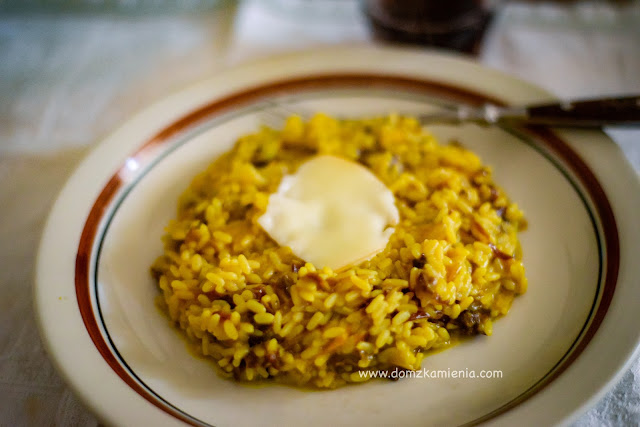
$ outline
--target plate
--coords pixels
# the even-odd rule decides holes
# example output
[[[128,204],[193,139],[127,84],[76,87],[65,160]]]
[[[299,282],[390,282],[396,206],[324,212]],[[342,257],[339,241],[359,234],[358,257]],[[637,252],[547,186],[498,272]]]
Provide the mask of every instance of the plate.
[[[149,108],[118,129],[92,152],[67,182],[53,208],[44,232],[37,261],[35,300],[40,329],[49,354],[74,391],[104,423],[118,425],[377,425],[472,425],[484,422],[496,425],[569,423],[596,402],[621,374],[637,350],[640,338],[634,301],[640,290],[640,268],[633,255],[640,252],[640,234],[636,220],[640,205],[640,183],[618,147],[601,132],[536,128],[485,128],[473,125],[431,127],[440,141],[459,140],[494,168],[495,180],[525,212],[531,226],[521,237],[530,290],[516,301],[507,317],[495,322],[493,337],[478,337],[426,358],[422,377],[396,381],[375,381],[330,391],[311,391],[277,385],[247,386],[219,378],[210,363],[190,355],[185,342],[153,303],[157,291],[147,269],[162,250],[160,238],[164,226],[175,213],[176,199],[194,175],[232,145],[236,137],[257,128],[270,113],[274,101],[294,111],[321,111],[342,116],[380,115],[390,112],[420,113],[467,104],[521,104],[553,100],[552,96],[533,86],[459,57],[441,53],[376,47],[342,47],[278,57],[240,66],[185,90]]]

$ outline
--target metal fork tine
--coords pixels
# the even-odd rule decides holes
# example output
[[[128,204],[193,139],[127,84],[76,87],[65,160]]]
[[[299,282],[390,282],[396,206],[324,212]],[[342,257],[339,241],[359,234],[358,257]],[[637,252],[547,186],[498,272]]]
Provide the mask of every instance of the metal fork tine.
[[[286,119],[293,115],[300,116],[304,121],[308,120],[312,117],[313,113],[298,106],[291,108],[291,101],[286,99],[268,100],[264,101],[264,107],[261,111],[261,119],[264,125],[276,129],[282,127]],[[458,124],[464,121],[474,121],[474,114],[478,114],[475,109],[461,107],[456,110],[446,110],[444,109],[424,114],[414,114],[422,125],[445,124]]]
[[[311,119],[312,113],[296,106],[295,110],[287,106],[286,100],[268,100],[264,102],[265,106],[261,112],[261,119],[266,126],[274,128],[280,128],[288,117],[295,115],[299,116],[305,120]]]
[[[268,109],[270,110],[264,110],[260,112],[260,120],[262,124],[270,128],[278,129],[282,127],[287,116],[275,111]]]

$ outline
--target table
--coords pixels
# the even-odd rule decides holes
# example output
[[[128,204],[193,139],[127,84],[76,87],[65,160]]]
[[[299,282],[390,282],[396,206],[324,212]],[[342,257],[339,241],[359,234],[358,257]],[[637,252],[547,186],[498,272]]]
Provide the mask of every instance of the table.
[[[238,62],[279,52],[337,43],[373,43],[356,1],[330,2],[312,12],[301,6],[285,12],[274,1],[247,0],[197,14],[148,14],[133,16],[114,13],[0,14],[0,286],[3,296],[0,301],[0,426],[45,425],[95,426],[98,422],[83,407],[55,371],[38,336],[31,301],[34,259],[41,231],[50,206],[72,170],[94,144],[137,111],[179,89]],[[640,92],[640,3],[634,1],[621,8],[602,3],[580,3],[569,6],[510,4],[500,10],[479,55],[480,62],[532,81],[564,98]],[[640,364],[637,360],[617,385],[600,403],[577,421],[577,426],[640,424]],[[608,130],[636,169],[640,172],[640,131]]]

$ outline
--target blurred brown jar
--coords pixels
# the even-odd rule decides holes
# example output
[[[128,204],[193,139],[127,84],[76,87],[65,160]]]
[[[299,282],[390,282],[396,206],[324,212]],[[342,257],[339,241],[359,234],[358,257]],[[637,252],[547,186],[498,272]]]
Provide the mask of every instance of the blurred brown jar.
[[[389,41],[427,45],[451,49],[463,52],[472,53],[478,49],[479,43],[492,15],[482,0],[363,0],[364,11],[377,38]]]

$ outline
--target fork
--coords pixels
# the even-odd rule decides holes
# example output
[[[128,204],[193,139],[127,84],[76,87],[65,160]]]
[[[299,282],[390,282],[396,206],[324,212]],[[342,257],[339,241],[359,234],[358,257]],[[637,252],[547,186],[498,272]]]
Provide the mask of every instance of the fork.
[[[571,101],[523,106],[503,107],[492,104],[486,104],[480,107],[474,107],[462,105],[450,110],[440,110],[434,113],[416,115],[417,119],[423,124],[457,124],[469,122],[485,125],[540,125],[566,127],[581,127],[585,128],[609,126],[622,126],[633,127],[640,126],[640,96],[627,96],[629,97],[607,98]],[[277,101],[266,101],[272,107],[263,109],[267,123],[275,124],[274,120],[281,120],[290,115],[295,114],[309,117],[310,113],[298,110],[294,111]]]

